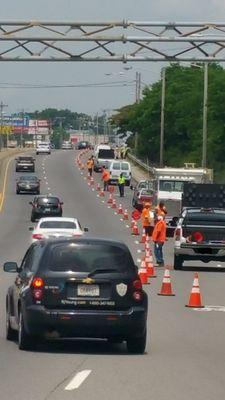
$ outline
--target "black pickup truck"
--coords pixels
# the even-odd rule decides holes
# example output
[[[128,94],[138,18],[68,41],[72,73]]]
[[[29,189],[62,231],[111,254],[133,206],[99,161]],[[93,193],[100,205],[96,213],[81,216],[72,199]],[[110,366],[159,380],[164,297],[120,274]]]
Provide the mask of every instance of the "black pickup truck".
[[[31,156],[20,156],[15,159],[16,162],[15,169],[16,172],[35,172],[35,159]]]
[[[182,201],[183,208],[176,227],[174,237],[175,241],[174,250],[174,269],[181,269],[185,260],[198,260],[207,263],[211,261],[225,262],[225,185],[213,184],[193,184],[189,183],[184,185],[183,202]]]

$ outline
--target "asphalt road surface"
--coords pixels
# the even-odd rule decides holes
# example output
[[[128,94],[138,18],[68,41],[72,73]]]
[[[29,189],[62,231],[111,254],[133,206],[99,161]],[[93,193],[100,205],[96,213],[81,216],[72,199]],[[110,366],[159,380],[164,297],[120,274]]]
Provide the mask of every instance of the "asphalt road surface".
[[[203,303],[214,307],[197,311],[186,308],[193,280],[193,271],[188,269],[184,271],[171,271],[172,283],[175,297],[161,297],[156,295],[161,286],[163,271],[158,269],[157,276],[146,288],[149,297],[148,342],[145,354],[140,356],[127,354],[125,345],[111,345],[104,341],[66,341],[48,344],[40,344],[34,352],[19,351],[16,342],[6,342],[5,337],[5,296],[8,285],[13,281],[14,276],[4,273],[1,268],[0,273],[0,400],[62,400],[66,399],[93,400],[101,399],[114,400],[123,399],[156,400],[224,399],[225,385],[224,307],[225,302],[224,293],[225,276],[223,272],[199,272]],[[91,235],[120,239],[127,243],[137,263],[139,262],[142,246],[136,243],[137,238],[132,237],[126,223],[108,207],[106,199],[97,197],[97,192],[90,189],[84,177],[75,165],[75,151],[55,151],[49,156],[36,156],[36,173],[42,180],[42,193],[50,193],[60,196],[64,202],[64,216],[77,217],[83,226],[89,227]],[[14,166],[11,162],[8,177],[8,182],[3,210],[0,215],[0,257],[1,265],[6,261],[20,261],[30,242],[29,226],[33,225],[30,221],[31,206],[28,204],[33,195],[15,195],[15,177]],[[164,248],[166,262],[172,265],[172,238]],[[132,192],[126,188],[126,196],[121,203],[131,211]]]

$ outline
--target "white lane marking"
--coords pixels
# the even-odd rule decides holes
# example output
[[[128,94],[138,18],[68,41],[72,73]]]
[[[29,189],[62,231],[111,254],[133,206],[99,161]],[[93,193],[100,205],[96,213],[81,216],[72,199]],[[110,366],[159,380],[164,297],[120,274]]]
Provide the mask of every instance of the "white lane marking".
[[[95,190],[93,187],[92,189],[93,193]]]
[[[92,371],[93,370],[83,370],[75,375],[74,377],[65,388],[65,390],[70,391],[75,390],[73,389],[78,389],[84,381],[85,381]]]
[[[142,250],[138,249],[137,252],[138,253],[142,253]]]
[[[137,262],[140,263],[141,261],[141,259],[137,259]]]
[[[81,175],[83,175],[83,172],[81,172]]]
[[[139,241],[135,241],[135,244],[140,244]]]
[[[44,176],[44,179],[47,180],[47,178],[48,177]]]
[[[102,199],[102,203],[105,203],[104,199],[103,201]]]
[[[204,308],[193,308],[194,311],[202,311],[207,312],[214,311],[225,312],[225,306],[213,306],[207,305],[209,306],[205,306]]]
[[[51,190],[49,186],[47,189],[47,190]]]
[[[130,228],[130,226],[128,225],[126,225],[126,228]]]

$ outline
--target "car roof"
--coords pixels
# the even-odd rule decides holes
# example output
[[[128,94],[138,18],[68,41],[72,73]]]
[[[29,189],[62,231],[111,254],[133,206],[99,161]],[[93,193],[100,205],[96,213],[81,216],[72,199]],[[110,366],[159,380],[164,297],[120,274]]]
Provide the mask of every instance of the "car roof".
[[[215,213],[223,213],[223,214],[225,213],[225,209],[218,208],[206,207],[196,207],[190,208],[192,207],[188,207],[183,210],[187,212],[188,213],[202,213],[200,212],[205,213],[209,212],[212,213],[212,212]]]

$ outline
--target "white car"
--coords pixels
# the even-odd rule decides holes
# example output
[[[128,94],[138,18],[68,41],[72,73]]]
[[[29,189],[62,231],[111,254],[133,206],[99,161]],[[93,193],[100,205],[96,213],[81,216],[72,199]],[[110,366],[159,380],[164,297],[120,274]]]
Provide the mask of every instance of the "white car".
[[[37,156],[39,154],[51,154],[51,148],[49,143],[47,142],[42,142],[38,144],[37,145],[36,152]]]
[[[65,141],[62,143],[62,147],[61,148],[65,150],[70,150],[71,149],[72,151],[73,147],[73,146],[71,142],[69,141]]]
[[[82,229],[79,221],[75,218],[53,217],[49,217],[47,218],[41,218],[35,227],[29,228],[32,232],[31,242],[33,243],[39,240],[44,239],[49,239],[65,237],[71,238],[72,237],[78,237],[82,235],[89,230],[86,228]]]

